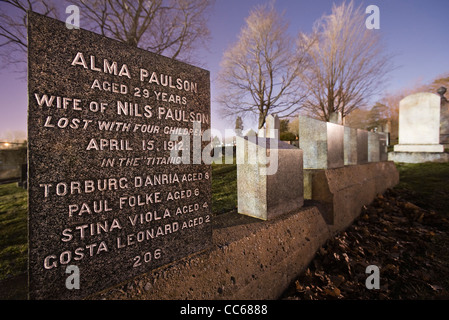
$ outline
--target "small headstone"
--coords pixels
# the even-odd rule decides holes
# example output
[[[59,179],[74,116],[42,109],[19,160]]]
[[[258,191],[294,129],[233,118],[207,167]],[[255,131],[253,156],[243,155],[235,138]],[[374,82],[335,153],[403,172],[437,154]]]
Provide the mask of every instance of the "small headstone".
[[[211,141],[202,141],[202,132],[210,128],[210,83],[208,71],[171,59],[80,29],[67,29],[65,23],[30,12],[28,17],[29,105],[28,133],[29,137],[29,293],[30,299],[79,299],[211,246],[211,166],[202,162],[197,156]]]
[[[328,150],[327,154],[328,160],[328,168],[336,168],[344,166],[344,126],[327,122],[327,138]]]
[[[344,127],[344,164],[347,165],[356,165],[357,163],[357,158],[358,154],[357,147],[357,129],[348,127]]]
[[[391,120],[388,120],[386,123],[383,131],[387,133],[391,133],[391,127],[392,123]]]
[[[379,161],[388,161],[388,149],[387,151],[389,137],[389,133],[384,132],[380,132],[376,134],[378,134],[379,142]]]
[[[329,122],[336,124],[342,125],[343,123],[342,117],[342,113],[340,112],[331,112],[329,116]]]
[[[304,169],[328,169],[342,167],[344,166],[344,150],[343,146],[344,138],[344,127],[340,125],[322,121],[303,116],[299,116],[299,143],[300,147],[303,151],[304,163]]]
[[[274,116],[270,114],[270,115],[267,116],[266,121],[266,136],[267,138],[280,139],[280,121],[278,116],[274,114]]]
[[[445,96],[445,94],[447,90],[445,87],[441,87],[440,89],[439,87],[438,94],[440,95],[441,103],[440,124],[440,143],[444,145],[445,148],[449,148],[449,103]]]
[[[237,182],[238,204],[238,213],[258,218],[264,220],[272,219],[278,216],[298,209],[302,207],[304,202],[303,191],[303,173],[302,150],[276,139],[264,138],[259,137],[255,140],[250,137],[237,137]]]
[[[360,129],[357,129],[357,164],[363,164],[368,162],[368,131]]]
[[[25,189],[27,189],[28,169],[27,163],[21,165],[21,175],[20,180],[18,184],[21,187]]]
[[[246,134],[246,136],[257,136],[256,132],[252,129],[250,129]]]
[[[379,134],[376,132],[368,132],[368,162],[376,162],[380,161],[380,147]]]

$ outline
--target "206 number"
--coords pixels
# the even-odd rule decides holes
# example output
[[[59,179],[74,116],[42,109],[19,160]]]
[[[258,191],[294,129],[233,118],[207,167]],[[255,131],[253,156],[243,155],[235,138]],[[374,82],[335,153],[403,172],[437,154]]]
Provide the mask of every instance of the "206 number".
[[[148,263],[152,261],[153,260],[159,260],[162,254],[162,250],[161,249],[157,249],[153,252],[147,252],[142,255],[140,255],[133,258],[134,262],[133,267],[138,267],[142,265],[142,263]]]

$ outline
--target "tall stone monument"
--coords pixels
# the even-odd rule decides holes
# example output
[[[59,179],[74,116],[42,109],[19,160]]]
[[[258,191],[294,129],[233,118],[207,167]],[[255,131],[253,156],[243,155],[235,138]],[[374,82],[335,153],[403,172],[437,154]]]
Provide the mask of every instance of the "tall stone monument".
[[[430,161],[447,161],[448,154],[444,153],[444,147],[440,142],[440,114],[441,100],[438,95],[431,93],[417,93],[408,96],[400,101],[399,114],[399,144],[394,146],[394,152],[389,153],[388,159],[397,162],[403,162],[416,163]]]
[[[198,154],[211,141],[203,141],[201,133],[210,128],[210,77],[208,71],[171,59],[80,29],[67,29],[65,23],[30,12],[28,18],[29,109],[28,113],[29,201],[29,293],[30,299],[79,299],[206,248],[211,245],[211,166],[202,161]]]

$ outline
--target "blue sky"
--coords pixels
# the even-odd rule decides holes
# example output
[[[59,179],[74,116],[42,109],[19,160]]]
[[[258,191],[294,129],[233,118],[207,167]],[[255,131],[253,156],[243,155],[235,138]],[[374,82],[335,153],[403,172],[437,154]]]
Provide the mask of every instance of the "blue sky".
[[[375,32],[382,32],[388,53],[395,54],[394,64],[398,67],[391,73],[387,91],[392,92],[412,86],[418,82],[426,83],[443,74],[449,72],[449,0],[379,0],[359,1],[355,0],[356,5],[361,4],[363,8],[373,4],[378,6],[380,10],[380,29]],[[224,50],[234,43],[252,7],[267,2],[259,0],[217,0],[211,13],[209,25],[211,33],[211,40],[208,48],[199,48],[199,53],[204,59],[204,68],[210,70],[211,74],[212,116],[212,126],[221,130],[234,127],[234,123],[224,121],[217,113],[218,107],[214,99],[219,90],[215,85],[215,78],[218,72]],[[27,111],[27,85],[22,75],[13,73],[2,65],[0,71],[0,139],[4,138],[5,133],[9,131],[26,131]],[[285,17],[290,24],[290,32],[294,35],[300,31],[305,32],[310,32],[314,22],[324,14],[330,14],[333,3],[340,4],[342,0],[276,0],[276,7],[280,12],[285,11]],[[245,123],[245,130],[251,128],[255,129],[255,123]],[[82,11],[81,13],[81,28],[82,26]]]

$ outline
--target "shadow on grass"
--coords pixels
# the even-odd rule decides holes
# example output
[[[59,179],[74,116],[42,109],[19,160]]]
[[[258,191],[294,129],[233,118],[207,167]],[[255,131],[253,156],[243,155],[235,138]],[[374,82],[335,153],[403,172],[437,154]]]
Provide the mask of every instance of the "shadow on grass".
[[[396,165],[398,169],[400,177],[400,182],[396,187],[396,189],[408,190],[410,195],[410,199],[406,199],[424,209],[433,210],[449,218],[449,163],[429,163],[409,164],[400,163]]]

